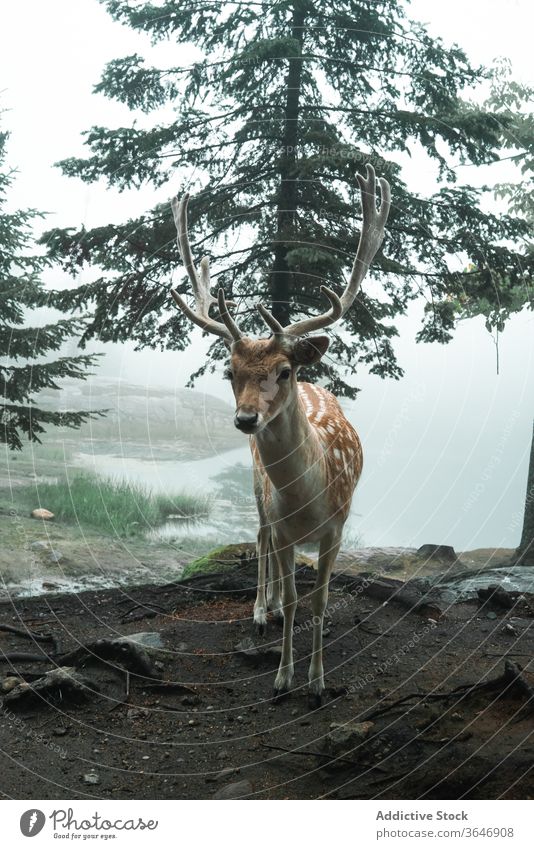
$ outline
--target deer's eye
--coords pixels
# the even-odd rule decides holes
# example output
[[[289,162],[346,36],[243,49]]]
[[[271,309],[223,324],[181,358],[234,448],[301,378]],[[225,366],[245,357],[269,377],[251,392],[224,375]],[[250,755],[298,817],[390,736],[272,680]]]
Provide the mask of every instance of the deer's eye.
[[[230,368],[226,368],[223,375],[224,379],[229,380],[233,380],[233,372]]]
[[[289,379],[291,375],[291,369],[289,368],[283,368],[278,377],[279,382],[280,381],[284,381]]]

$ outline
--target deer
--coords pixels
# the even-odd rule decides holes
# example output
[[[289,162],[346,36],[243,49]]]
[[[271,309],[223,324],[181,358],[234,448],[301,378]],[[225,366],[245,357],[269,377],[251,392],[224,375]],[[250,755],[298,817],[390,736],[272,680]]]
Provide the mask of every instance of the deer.
[[[326,312],[283,326],[261,302],[255,305],[271,333],[268,338],[252,339],[243,333],[229,310],[236,305],[226,299],[222,287],[214,297],[211,293],[208,257],[201,258],[199,272],[194,263],[188,235],[187,211],[189,194],[173,198],[171,204],[180,254],[192,287],[195,303],[192,308],[174,288],[170,292],[177,306],[195,325],[225,341],[231,358],[225,376],[230,380],[235,400],[234,427],[249,437],[253,467],[254,492],[259,519],[257,539],[258,582],[253,612],[254,627],[263,634],[269,614],[283,623],[281,658],[274,684],[274,701],[278,701],[290,692],[294,676],[293,633],[297,599],[295,583],[295,547],[311,541],[319,546],[315,583],[310,595],[312,614],[312,647],[308,675],[309,706],[320,707],[325,690],[323,660],[323,627],[330,577],[341,545],[343,529],[363,466],[363,454],[359,436],[344,414],[335,396],[319,385],[298,380],[299,371],[320,361],[330,345],[327,335],[309,335],[337,323],[352,306],[372,262],[383,241],[391,202],[390,184],[381,177],[379,199],[374,168],[368,164],[366,176],[358,174],[362,220],[359,243],[348,283],[341,296],[323,284],[319,289],[330,304]],[[209,314],[213,306],[219,311],[217,320]]]

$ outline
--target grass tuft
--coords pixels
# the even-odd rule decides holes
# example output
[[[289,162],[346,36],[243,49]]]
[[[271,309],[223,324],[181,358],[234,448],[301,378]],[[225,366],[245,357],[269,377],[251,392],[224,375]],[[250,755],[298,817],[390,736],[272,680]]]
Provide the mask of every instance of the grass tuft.
[[[30,509],[40,506],[52,511],[59,521],[93,527],[102,532],[122,537],[142,534],[165,523],[170,515],[184,520],[193,520],[210,515],[211,497],[179,493],[171,495],[154,494],[150,489],[142,485],[111,478],[103,478],[88,472],[79,472],[56,483],[39,483],[17,488],[17,499]]]

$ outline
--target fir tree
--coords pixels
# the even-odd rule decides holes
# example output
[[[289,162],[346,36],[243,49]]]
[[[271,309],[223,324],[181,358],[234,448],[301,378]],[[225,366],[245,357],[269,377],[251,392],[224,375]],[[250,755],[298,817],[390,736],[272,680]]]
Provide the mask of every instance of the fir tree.
[[[27,312],[46,305],[48,297],[40,280],[40,275],[48,260],[31,253],[32,225],[42,215],[33,209],[10,212],[5,211],[7,193],[13,178],[13,172],[5,168],[5,150],[8,134],[0,131],[0,384],[2,395],[0,403],[0,441],[12,449],[22,449],[24,438],[38,443],[46,427],[57,425],[77,427],[90,417],[89,412],[57,412],[41,409],[34,396],[43,388],[59,388],[58,380],[65,377],[86,378],[86,369],[94,363],[94,357],[85,355],[67,357],[63,356],[51,361],[50,353],[60,349],[65,340],[81,335],[85,322],[79,318],[66,318],[38,327],[32,327],[28,322]]]
[[[465,93],[487,75],[472,65],[460,47],[447,47],[407,17],[400,0],[339,0],[334,5],[314,0],[256,0],[146,3],[141,0],[105,0],[112,18],[159,41],[172,40],[179,58],[181,45],[194,44],[201,56],[191,67],[147,67],[139,54],[116,59],[106,66],[96,91],[154,119],[116,128],[94,127],[85,133],[89,156],[60,162],[64,173],[90,182],[103,178],[119,190],[164,185],[168,196],[191,188],[190,223],[196,259],[206,252],[228,296],[240,303],[239,324],[250,332],[266,332],[252,306],[259,299],[269,303],[279,321],[323,308],[318,284],[340,287],[356,249],[358,237],[357,175],[369,161],[392,185],[394,203],[385,244],[374,264],[373,277],[345,318],[344,331],[333,339],[330,360],[315,369],[335,393],[354,396],[352,377],[362,362],[374,373],[397,378],[403,373],[394,354],[395,321],[416,297],[427,300],[419,341],[449,341],[464,300],[494,297],[501,280],[516,286],[527,262],[513,246],[522,240],[528,226],[522,214],[497,215],[482,211],[482,190],[456,183],[456,165],[496,161],[508,118],[470,104]],[[140,346],[185,349],[190,331],[189,321],[169,304],[171,273],[181,267],[168,199],[138,219],[85,231],[55,230],[46,235],[51,257],[75,275],[87,262],[103,271],[94,283],[65,292],[56,303],[72,308],[94,303],[94,316],[83,337],[114,341],[132,339]],[[398,153],[425,155],[436,167],[436,181],[423,198],[408,189],[395,158]],[[221,343],[214,343],[214,357],[225,356]],[[169,104],[175,108],[174,119],[166,118]],[[177,291],[187,294],[185,279]]]

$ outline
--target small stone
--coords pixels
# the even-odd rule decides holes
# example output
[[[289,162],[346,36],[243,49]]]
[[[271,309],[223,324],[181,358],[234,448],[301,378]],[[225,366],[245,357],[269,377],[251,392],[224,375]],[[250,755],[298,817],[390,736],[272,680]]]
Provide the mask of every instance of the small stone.
[[[68,734],[68,728],[67,728],[63,726],[59,726],[53,729],[52,730],[52,734],[55,736],[64,736]]]
[[[191,707],[198,706],[201,702],[200,697],[195,695],[191,695],[185,696],[181,699],[181,704],[186,707]]]
[[[42,508],[36,508],[31,513],[31,517],[34,518],[49,521],[55,518],[54,514],[50,511],[46,509]]]
[[[228,778],[235,774],[239,772],[239,768],[228,767],[215,774],[208,775],[206,778],[206,783],[212,783],[220,780],[226,778]]]
[[[237,654],[254,663],[259,661],[261,657],[260,649],[258,648],[250,637],[246,637],[237,644],[235,645],[234,650]]]
[[[299,714],[299,710],[296,708],[294,708],[291,712],[291,716],[298,716]]]
[[[228,777],[234,774],[239,773],[239,768],[231,767],[227,767],[222,770],[214,776],[218,780]]]
[[[96,771],[93,770],[83,775],[83,780],[85,784],[90,785],[97,785],[101,783],[100,777]]]
[[[489,611],[487,614],[487,618],[491,620],[493,620],[497,619],[497,614],[493,611]]]
[[[49,546],[48,542],[40,540],[31,543],[30,547],[32,550],[39,551],[48,551],[49,547]]]
[[[253,792],[253,788],[251,784],[248,780],[244,780],[232,783],[223,787],[215,794],[213,798],[222,800],[239,799],[248,796]]]
[[[518,633],[514,626],[509,623],[506,623],[501,630],[502,633],[507,634],[514,636],[518,636]]]
[[[129,720],[133,720],[148,716],[149,714],[149,710],[145,708],[134,708],[136,707],[128,709],[127,713],[127,717]]]
[[[324,749],[330,755],[335,756],[354,749],[362,744],[368,736],[371,730],[374,726],[374,722],[367,721],[356,723],[339,723],[335,722],[330,725],[330,730],[326,736],[324,743]]]
[[[226,760],[229,756],[229,751],[225,749],[220,749],[216,756],[217,760]]]
[[[48,555],[48,558],[50,562],[55,563],[59,563],[64,559],[62,554],[61,551],[57,550],[51,550]]]

